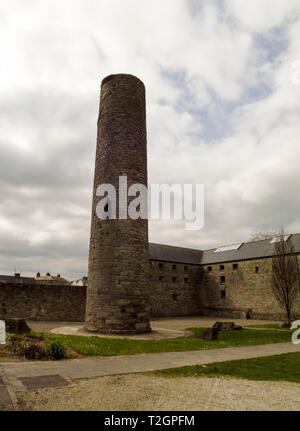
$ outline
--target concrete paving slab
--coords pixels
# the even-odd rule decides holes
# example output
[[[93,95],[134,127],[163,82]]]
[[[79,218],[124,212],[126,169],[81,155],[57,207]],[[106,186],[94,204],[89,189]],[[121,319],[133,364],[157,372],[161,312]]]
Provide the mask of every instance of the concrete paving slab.
[[[28,390],[32,390],[49,387],[57,387],[66,386],[70,384],[66,379],[57,374],[53,375],[46,375],[31,377],[21,377],[19,378],[23,384]]]

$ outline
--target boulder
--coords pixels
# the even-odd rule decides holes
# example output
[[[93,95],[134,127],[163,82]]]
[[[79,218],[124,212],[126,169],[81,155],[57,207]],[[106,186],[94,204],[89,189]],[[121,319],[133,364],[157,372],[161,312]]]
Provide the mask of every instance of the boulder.
[[[31,329],[27,323],[25,319],[17,318],[8,318],[3,320],[5,320],[6,333],[7,332],[8,333],[17,334],[30,333]]]
[[[200,338],[201,338],[205,340],[216,340],[218,339],[218,335],[219,329],[217,328],[207,328],[203,333]]]
[[[225,330],[229,331],[234,330],[234,322],[223,322],[217,321],[213,326],[213,328],[218,328],[220,330]]]
[[[216,328],[220,330],[228,331],[239,330],[243,329],[242,326],[238,325],[234,325],[236,324],[233,322],[223,322],[217,321],[213,326],[213,328]]]

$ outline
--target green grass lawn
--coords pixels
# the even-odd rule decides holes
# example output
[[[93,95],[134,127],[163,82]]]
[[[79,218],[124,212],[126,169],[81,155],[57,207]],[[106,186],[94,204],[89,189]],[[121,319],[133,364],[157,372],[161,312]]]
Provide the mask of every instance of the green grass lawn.
[[[290,331],[290,328],[283,328],[279,325],[281,324],[259,324],[257,325],[247,325],[244,327],[249,328],[265,328],[278,329]]]
[[[290,353],[279,355],[250,359],[229,361],[204,365],[189,366],[178,368],[157,371],[153,372],[157,375],[168,377],[218,377],[222,376],[252,380],[285,381],[300,383],[300,352],[298,353]]]
[[[178,351],[201,350],[251,345],[267,344],[291,341],[291,333],[283,331],[244,329],[240,331],[219,331],[219,340],[213,341],[209,341],[203,340],[198,337],[203,332],[205,328],[188,328],[193,332],[193,336],[173,339],[159,340],[137,340],[125,338],[118,339],[110,338],[89,337],[73,335],[43,334],[47,339],[60,341],[65,346],[82,355],[96,355],[100,356],[117,355],[131,355],[145,353],[174,352]]]

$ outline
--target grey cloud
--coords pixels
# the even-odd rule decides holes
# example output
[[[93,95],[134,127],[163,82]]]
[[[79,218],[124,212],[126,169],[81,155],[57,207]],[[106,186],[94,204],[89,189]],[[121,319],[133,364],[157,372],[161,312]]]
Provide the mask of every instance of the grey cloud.
[[[6,19],[0,29],[1,40],[8,39],[7,51],[3,48],[2,62],[6,67],[0,81],[0,272],[13,272],[15,268],[26,273],[41,271],[59,272],[73,279],[86,274],[90,225],[90,216],[100,82],[107,73],[130,72],[142,78],[147,86],[149,178],[152,183],[205,183],[207,192],[204,229],[196,232],[185,231],[183,222],[169,223],[150,221],[150,240],[200,249],[248,239],[253,231],[275,230],[282,226],[299,229],[300,188],[297,116],[299,108],[296,86],[290,92],[281,67],[296,56],[299,37],[287,31],[284,48],[276,42],[275,48],[269,37],[272,28],[286,29],[286,17],[294,15],[295,5],[274,5],[270,18],[256,15],[252,2],[242,7],[240,1],[231,0],[224,5],[217,1],[207,3],[164,1],[157,7],[150,6],[150,2],[133,2],[135,8],[127,11],[123,1],[112,3],[93,1],[88,9],[80,2],[57,2],[53,0],[48,11],[54,22],[50,25],[44,11],[34,4],[35,22],[30,22],[30,13],[20,7],[5,6]],[[26,19],[16,32],[11,31],[10,16]],[[68,7],[72,4],[72,25],[64,26],[70,17]],[[265,2],[255,0],[256,6],[265,11]],[[288,158],[287,152],[293,153],[293,160]],[[266,83],[268,91],[262,91]]]

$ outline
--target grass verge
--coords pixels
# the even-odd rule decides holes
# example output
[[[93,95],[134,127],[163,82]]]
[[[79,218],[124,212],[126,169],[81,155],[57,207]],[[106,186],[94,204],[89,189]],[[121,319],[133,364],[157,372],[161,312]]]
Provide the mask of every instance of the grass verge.
[[[110,338],[101,338],[93,336],[89,337],[73,335],[43,334],[48,340],[61,342],[64,346],[82,355],[94,355],[98,356],[119,355],[132,355],[144,353],[151,353],[202,350],[253,345],[268,344],[291,341],[291,333],[283,331],[244,329],[240,331],[219,331],[219,340],[213,341],[207,341],[199,338],[205,328],[188,328],[193,332],[193,336],[173,339],[159,340],[137,340],[125,338],[116,339]]]
[[[290,328],[283,328],[279,325],[281,324],[260,324],[256,325],[246,325],[245,328],[264,328],[277,329],[290,331]]]
[[[205,365],[188,366],[184,367],[157,371],[152,372],[157,375],[167,377],[218,377],[222,376],[252,380],[281,381],[286,381],[300,383],[300,352],[298,353],[290,353],[265,357],[249,359],[229,361],[209,364]]]

